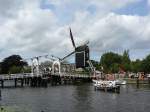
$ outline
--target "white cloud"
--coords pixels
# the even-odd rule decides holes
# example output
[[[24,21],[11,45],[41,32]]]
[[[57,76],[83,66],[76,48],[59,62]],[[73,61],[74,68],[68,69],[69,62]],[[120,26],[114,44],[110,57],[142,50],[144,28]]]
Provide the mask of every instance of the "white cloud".
[[[37,4],[31,5],[35,7],[29,7],[28,5],[30,2],[27,3],[22,3],[22,8],[16,12],[16,16],[12,18],[10,17],[4,24],[0,26],[1,31],[0,32],[0,37],[2,38],[0,42],[2,43],[0,47],[4,49],[8,49],[5,51],[7,52],[9,48],[9,51],[18,52],[22,51],[23,53],[24,51],[31,52],[37,49],[35,48],[41,46],[37,46],[43,43],[44,46],[43,40],[44,41],[49,42],[46,40],[49,40],[49,37],[46,37],[46,33],[49,32],[53,31],[53,27],[54,28],[56,23],[56,19],[53,13],[49,10],[42,10]],[[5,16],[0,15],[3,17]],[[4,50],[3,52],[5,52]]]
[[[148,43],[150,40],[150,39],[149,35],[150,31],[149,32],[150,26],[149,28],[150,21],[148,16],[142,17],[139,16],[119,15],[113,13],[109,13],[109,14],[102,18],[98,17],[91,18],[87,15],[79,18],[87,18],[85,19],[79,19],[82,21],[75,21],[72,26],[73,26],[73,29],[77,29],[79,34],[81,34],[82,35],[78,35],[80,39],[82,37],[83,40],[89,39],[91,43],[92,49],[99,52],[104,51],[110,50],[114,50],[135,49],[148,49],[148,45],[150,47]],[[147,46],[146,48],[142,46]],[[148,41],[146,44],[145,41]],[[89,21],[92,20],[94,21]]]
[[[150,0],[147,1],[149,6],[150,6]]]
[[[148,16],[143,17],[132,15],[119,15],[112,12],[113,9],[123,7],[128,4],[138,1],[136,0],[116,0],[100,0],[87,0],[89,1],[81,0],[72,0],[74,1],[67,0],[63,0],[64,2],[60,0],[48,0],[57,8],[56,10],[64,13],[64,17],[72,17],[71,22],[67,22],[61,26],[60,23],[62,22],[58,15],[52,10],[50,8],[44,9],[41,8],[41,0],[28,0],[24,1],[16,0],[6,0],[4,1],[0,1],[1,6],[0,9],[0,21],[2,22],[0,26],[0,49],[2,57],[16,53],[21,54],[25,56],[30,56],[48,53],[53,54],[59,55],[62,57],[66,54],[73,50],[72,44],[69,37],[69,31],[68,29],[71,25],[74,36],[76,44],[78,45],[87,40],[90,40],[90,47],[93,52],[103,52],[109,50],[114,50],[114,51],[126,49],[146,49],[149,47],[150,37],[150,17]],[[86,9],[91,5],[98,8],[94,15]],[[65,14],[66,10],[70,10],[70,13]],[[70,7],[64,7],[68,5]]]

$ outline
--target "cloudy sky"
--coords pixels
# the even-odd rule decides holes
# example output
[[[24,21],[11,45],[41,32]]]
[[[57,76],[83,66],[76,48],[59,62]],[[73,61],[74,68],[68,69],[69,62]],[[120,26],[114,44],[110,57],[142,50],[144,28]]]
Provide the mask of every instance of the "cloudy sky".
[[[100,60],[101,53],[102,54],[109,51],[113,51],[118,53],[122,53],[126,49],[130,49],[130,57],[133,59],[146,57],[145,56],[150,53],[150,0],[0,0],[0,60],[10,55],[14,54],[18,54],[25,58],[46,54],[53,54],[60,57],[64,56],[73,50],[73,47],[69,37],[69,28],[71,26],[74,37],[76,45],[78,45],[88,40],[90,41],[89,45],[91,52],[90,54],[92,59]]]

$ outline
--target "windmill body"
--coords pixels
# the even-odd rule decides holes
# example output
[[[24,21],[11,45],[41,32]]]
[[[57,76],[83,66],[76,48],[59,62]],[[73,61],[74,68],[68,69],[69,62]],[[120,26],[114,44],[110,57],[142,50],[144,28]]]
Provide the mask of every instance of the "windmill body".
[[[87,61],[88,61],[90,56],[89,55],[89,47],[86,45],[82,45],[84,46],[80,46],[75,49],[75,58],[76,68],[83,68],[88,67],[88,65]]]
[[[70,54],[76,53],[75,54],[75,60],[76,68],[83,68],[88,67],[88,65],[87,61],[88,61],[90,56],[89,55],[89,48],[87,44],[90,42],[88,42],[84,43],[84,44],[77,47],[76,47],[73,37],[71,30],[70,28],[70,37],[72,42],[73,48],[74,46],[75,51]],[[70,56],[70,55],[71,54],[67,55]]]

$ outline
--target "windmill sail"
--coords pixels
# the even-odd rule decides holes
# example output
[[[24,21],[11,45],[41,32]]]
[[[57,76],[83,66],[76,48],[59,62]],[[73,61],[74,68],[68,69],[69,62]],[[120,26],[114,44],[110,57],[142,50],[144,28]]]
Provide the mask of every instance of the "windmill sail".
[[[72,33],[71,28],[70,29],[70,35],[72,43],[74,48],[76,48],[75,44]]]
[[[76,52],[74,51],[72,52],[63,58],[61,59],[64,60]]]

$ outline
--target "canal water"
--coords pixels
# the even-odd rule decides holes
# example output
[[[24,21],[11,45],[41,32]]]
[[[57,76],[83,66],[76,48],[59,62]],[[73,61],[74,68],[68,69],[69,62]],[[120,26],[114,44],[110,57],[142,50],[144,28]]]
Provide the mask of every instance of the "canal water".
[[[83,84],[81,85],[72,85],[50,86],[47,88],[32,88],[28,87],[22,88],[6,88],[1,90],[2,92],[2,98],[0,101],[0,106],[3,107],[8,110],[11,110],[11,112],[63,112],[150,112],[150,87],[146,85],[141,86],[137,88],[136,85],[131,85],[121,86],[121,90],[120,94],[115,93],[111,93],[99,91],[95,91],[93,86],[91,85],[93,84]]]

